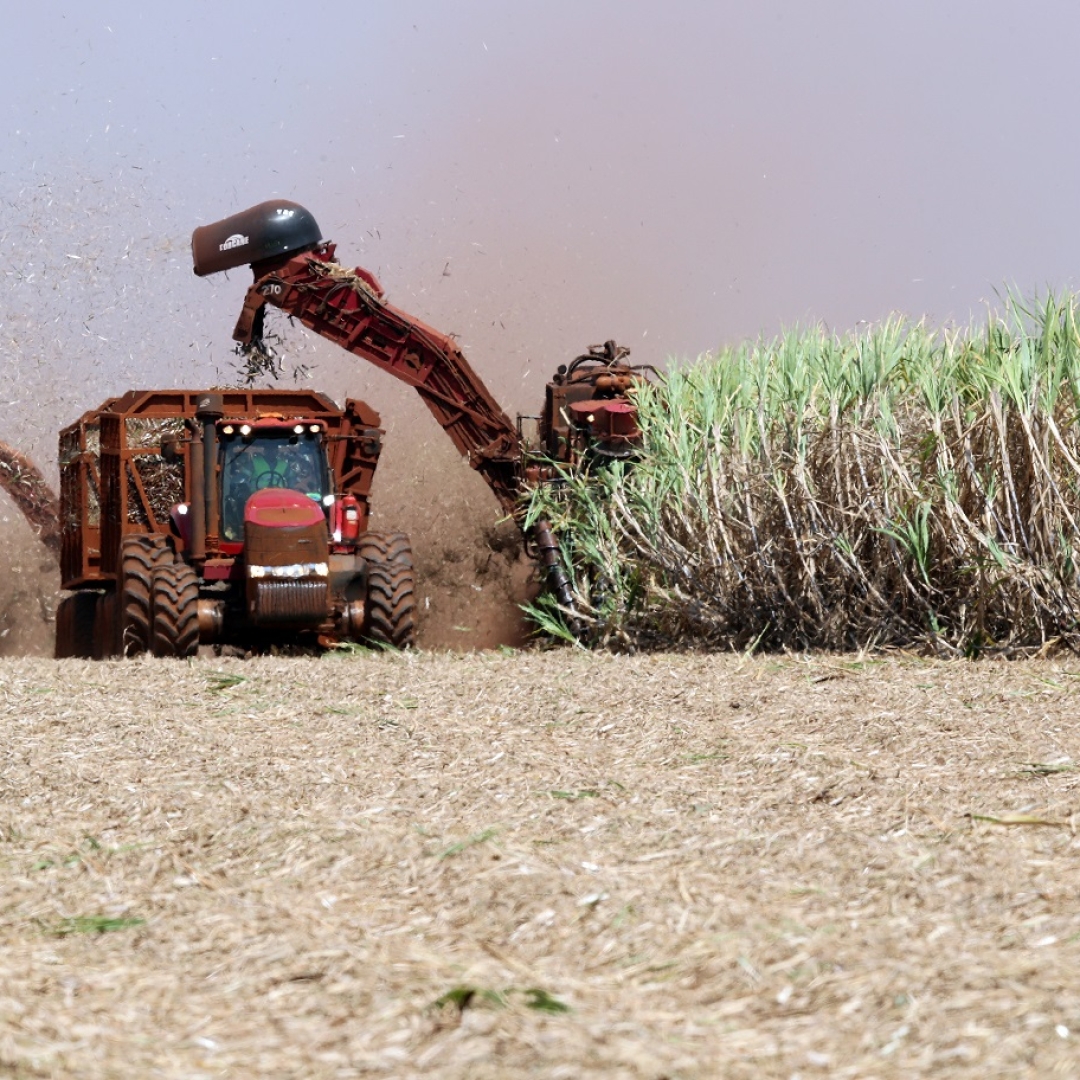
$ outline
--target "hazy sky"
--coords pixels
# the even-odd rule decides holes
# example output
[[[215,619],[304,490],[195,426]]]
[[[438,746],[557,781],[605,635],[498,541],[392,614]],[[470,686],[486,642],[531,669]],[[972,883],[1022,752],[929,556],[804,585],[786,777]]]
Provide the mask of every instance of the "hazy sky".
[[[1063,1],[944,0],[721,3],[560,0],[394,3],[69,3],[8,4],[0,47],[3,160],[0,182],[0,355],[6,374],[2,437],[51,458],[57,426],[129,385],[214,384],[231,374],[230,334],[249,277],[194,279],[187,246],[192,228],[278,194],[306,204],[345,260],[378,272],[392,301],[459,339],[507,409],[534,407],[547,371],[593,342],[614,336],[644,362],[684,356],[812,318],[841,329],[895,311],[964,321],[1007,283],[1028,292],[1077,284],[1072,196],[1080,189],[1080,153],[1073,128],[1080,7]],[[295,335],[297,358],[315,365],[315,384],[379,400],[378,375],[353,365],[327,347]]]

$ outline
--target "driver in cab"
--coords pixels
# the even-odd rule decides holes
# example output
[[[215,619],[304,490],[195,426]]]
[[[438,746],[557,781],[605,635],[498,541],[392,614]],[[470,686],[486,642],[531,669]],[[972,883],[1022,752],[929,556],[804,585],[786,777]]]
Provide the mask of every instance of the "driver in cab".
[[[242,536],[244,507],[249,497],[256,492],[272,488],[292,489],[317,501],[321,499],[320,485],[315,465],[301,447],[286,439],[258,439],[242,445],[234,445],[227,461],[225,470],[223,508],[223,534],[226,540],[237,540]]]
[[[272,487],[284,488],[293,486],[289,481],[289,463],[285,454],[281,452],[281,440],[264,440],[252,456],[252,485],[254,490],[261,490]]]

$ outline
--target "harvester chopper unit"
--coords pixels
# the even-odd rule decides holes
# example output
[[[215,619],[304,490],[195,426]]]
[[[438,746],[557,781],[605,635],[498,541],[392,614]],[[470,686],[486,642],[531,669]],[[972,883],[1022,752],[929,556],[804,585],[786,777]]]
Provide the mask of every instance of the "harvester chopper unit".
[[[401,648],[414,643],[416,614],[411,550],[406,535],[368,531],[371,484],[383,437],[377,412],[352,399],[341,409],[321,393],[282,390],[145,390],[109,400],[60,433],[61,585],[68,592],[57,611],[57,656],[105,657],[150,651],[161,656],[190,656],[201,642],[253,646],[283,642],[362,640]],[[560,367],[546,387],[535,448],[497,404],[453,340],[386,302],[379,281],[363,268],[347,270],[334,261],[335,245],[324,242],[312,214],[294,202],[270,201],[193,232],[194,273],[202,276],[250,264],[254,274],[234,336],[243,348],[260,348],[265,304],[272,303],[320,335],[413,386],[454,444],[486,481],[504,510],[525,532],[530,551],[546,568],[548,584],[563,607],[572,610],[572,599],[550,523],[541,520],[525,531],[521,497],[528,486],[558,478],[560,465],[633,455],[640,439],[629,391],[651,368],[627,365],[628,351],[609,342]]]

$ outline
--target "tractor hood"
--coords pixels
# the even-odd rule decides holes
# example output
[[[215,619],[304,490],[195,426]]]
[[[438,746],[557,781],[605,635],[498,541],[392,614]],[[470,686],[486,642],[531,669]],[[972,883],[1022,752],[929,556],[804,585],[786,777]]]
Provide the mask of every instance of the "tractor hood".
[[[299,204],[286,200],[275,200],[266,202],[212,224],[195,228],[192,237],[193,268],[196,275],[205,276],[313,247],[322,241],[321,232],[312,214]]]
[[[325,519],[320,507],[303,494],[287,489],[264,489],[253,494],[246,503],[244,524],[246,575],[246,595],[248,616],[255,626],[315,630],[325,622],[330,612],[328,534]]]
[[[305,529],[325,525],[325,517],[321,507],[305,494],[285,488],[267,488],[252,495],[247,501],[244,514],[245,525],[272,528]]]

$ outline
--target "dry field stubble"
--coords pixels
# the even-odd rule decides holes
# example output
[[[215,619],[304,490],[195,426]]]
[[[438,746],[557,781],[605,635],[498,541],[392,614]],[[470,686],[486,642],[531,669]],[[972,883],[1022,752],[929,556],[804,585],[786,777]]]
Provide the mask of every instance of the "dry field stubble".
[[[954,663],[908,659],[607,656],[547,653],[88,663],[25,658],[0,661],[4,756],[0,780],[0,1075],[15,1077],[425,1076],[464,1077],[828,1077],[1077,1075],[1080,1071],[1080,873],[1077,868],[1078,670],[1076,662]]]

